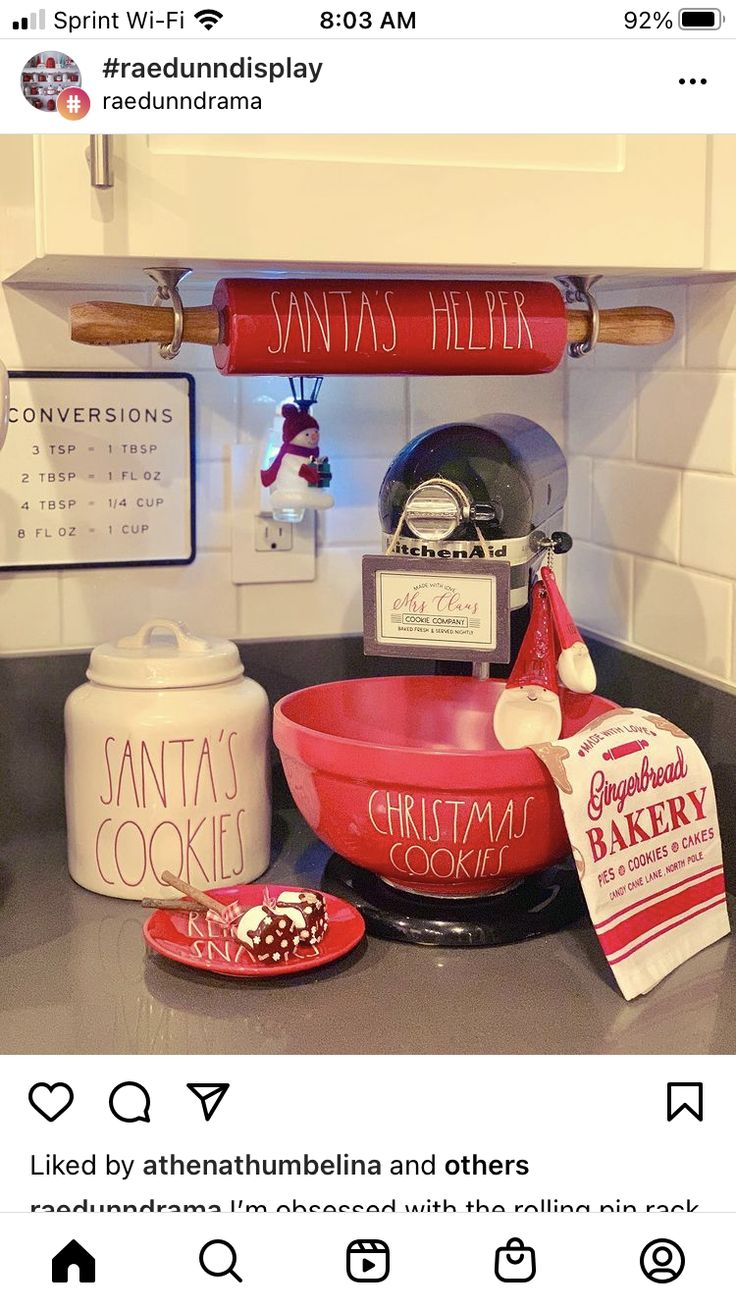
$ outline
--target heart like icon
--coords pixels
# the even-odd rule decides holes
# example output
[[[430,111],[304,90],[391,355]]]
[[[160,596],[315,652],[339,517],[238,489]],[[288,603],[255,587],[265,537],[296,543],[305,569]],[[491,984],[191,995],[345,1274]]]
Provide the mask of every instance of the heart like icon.
[[[70,1108],[74,1098],[73,1090],[68,1084],[62,1082],[50,1084],[40,1082],[30,1088],[28,1095],[29,1102],[34,1109],[49,1122],[54,1122]]]

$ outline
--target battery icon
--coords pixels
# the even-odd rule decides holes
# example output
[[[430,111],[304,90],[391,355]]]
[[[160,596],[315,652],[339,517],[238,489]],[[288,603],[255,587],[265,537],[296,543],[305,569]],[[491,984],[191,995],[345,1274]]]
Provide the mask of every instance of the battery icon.
[[[696,9],[683,9],[679,11],[679,27],[684,30],[715,30],[721,27],[722,15],[719,9],[694,8]]]

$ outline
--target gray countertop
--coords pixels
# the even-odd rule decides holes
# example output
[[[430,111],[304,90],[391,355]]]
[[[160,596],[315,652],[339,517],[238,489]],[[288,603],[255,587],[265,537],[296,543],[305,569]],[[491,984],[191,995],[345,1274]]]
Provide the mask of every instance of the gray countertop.
[[[369,938],[345,960],[297,978],[248,983],[217,978],[161,960],[148,951],[140,929],[147,913],[134,902],[115,901],[80,889],[66,875],[64,833],[45,834],[6,842],[0,853],[0,1053],[79,1054],[516,1053],[732,1053],[736,1047],[736,990],[732,983],[736,949],[732,938],[716,944],[680,968],[647,996],[627,1004],[615,988],[589,923],[546,938],[496,949],[447,950],[401,945]],[[292,809],[279,813],[276,828],[282,846],[266,880],[317,885],[329,851],[317,842]]]

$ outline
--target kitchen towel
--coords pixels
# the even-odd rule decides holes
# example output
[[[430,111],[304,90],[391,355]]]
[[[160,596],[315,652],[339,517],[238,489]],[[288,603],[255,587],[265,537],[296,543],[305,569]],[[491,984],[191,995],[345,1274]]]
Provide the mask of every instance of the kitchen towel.
[[[722,854],[713,782],[707,763],[697,745],[685,732],[659,716],[640,709],[612,709],[568,739],[532,747],[555,781],[573,853],[593,925],[620,990],[627,1001],[646,993],[688,958],[729,933]]]

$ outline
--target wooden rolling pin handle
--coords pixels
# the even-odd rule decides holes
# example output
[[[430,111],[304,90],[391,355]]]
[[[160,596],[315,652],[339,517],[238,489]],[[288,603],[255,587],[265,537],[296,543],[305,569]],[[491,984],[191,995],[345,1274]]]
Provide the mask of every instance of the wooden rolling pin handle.
[[[600,327],[598,339],[599,343],[629,346],[652,346],[666,343],[672,336],[676,326],[674,316],[668,311],[648,306],[633,306],[625,308],[600,310]],[[589,339],[592,320],[588,311],[567,309],[568,344],[581,344]]]
[[[151,343],[165,344],[171,341],[173,330],[173,315],[171,309],[163,307],[143,306],[114,302],[90,302],[72,305],[70,309],[71,339],[76,342],[92,345],[109,346],[126,344]],[[217,309],[211,305],[185,309],[183,341],[195,344],[214,346],[219,342],[221,334],[220,316]]]
[[[70,306],[71,340],[82,344],[108,346],[141,343],[166,343],[171,340],[173,325],[172,311],[164,307],[141,306],[114,302],[90,302]],[[637,306],[600,311],[599,343],[632,346],[648,346],[662,344],[671,338],[675,327],[674,317],[669,312],[658,308]],[[214,346],[220,341],[222,329],[219,312],[213,305],[185,309],[183,340],[189,343]],[[569,344],[586,342],[590,333],[590,315],[587,310],[566,309],[567,335]]]

